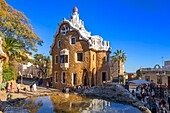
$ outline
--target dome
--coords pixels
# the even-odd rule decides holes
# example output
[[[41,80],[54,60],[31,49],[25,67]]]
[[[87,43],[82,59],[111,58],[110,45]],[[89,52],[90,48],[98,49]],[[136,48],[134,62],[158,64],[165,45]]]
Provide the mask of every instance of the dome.
[[[73,8],[73,12],[78,12],[78,8],[76,6]]]

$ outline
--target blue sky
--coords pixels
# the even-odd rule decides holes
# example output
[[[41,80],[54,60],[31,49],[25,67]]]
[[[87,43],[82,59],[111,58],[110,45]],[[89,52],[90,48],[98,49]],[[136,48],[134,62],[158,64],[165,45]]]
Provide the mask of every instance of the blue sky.
[[[54,35],[58,27],[58,23],[61,22],[64,17],[70,20],[70,15],[72,14],[72,10],[74,6],[78,7],[80,18],[84,21],[86,29],[92,33],[92,35],[99,35],[111,43],[112,50],[112,54],[117,49],[121,49],[125,51],[127,56],[127,60],[125,66],[125,70],[128,72],[134,72],[141,67],[152,67],[156,64],[162,65],[162,55],[164,60],[170,60],[170,4],[170,0],[83,0],[34,0],[6,0],[8,4],[12,6],[16,9],[22,11],[29,19],[33,27],[36,34],[44,41],[43,46],[38,48],[38,52],[45,55],[49,55],[50,47],[53,41]]]

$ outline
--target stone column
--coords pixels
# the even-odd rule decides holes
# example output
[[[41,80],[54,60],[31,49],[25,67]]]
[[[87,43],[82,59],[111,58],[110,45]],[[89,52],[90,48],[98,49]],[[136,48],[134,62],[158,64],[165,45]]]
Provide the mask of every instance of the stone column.
[[[3,62],[6,58],[6,54],[3,52],[2,47],[2,37],[0,37],[0,85],[2,82],[2,74],[3,68],[2,70],[3,66],[2,68],[3,65]]]
[[[0,58],[0,83],[2,83],[2,69],[3,71],[2,66],[2,60]]]

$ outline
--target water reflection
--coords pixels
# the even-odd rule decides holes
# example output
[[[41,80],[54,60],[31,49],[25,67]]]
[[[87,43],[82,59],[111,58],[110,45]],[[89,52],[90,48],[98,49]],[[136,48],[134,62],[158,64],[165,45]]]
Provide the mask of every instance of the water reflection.
[[[63,94],[54,94],[50,96],[39,97],[31,99],[23,104],[24,108],[30,109],[32,110],[31,113],[131,113],[135,112],[137,113],[141,113],[141,111],[134,107],[127,105],[120,104],[116,103],[114,103],[99,99],[90,99],[75,95],[71,94],[67,95]],[[35,108],[37,109],[33,111],[32,108],[33,105],[39,105]]]
[[[120,104],[106,101],[105,100],[97,99],[92,99],[91,102],[90,106],[85,109],[87,110],[83,110],[80,112],[85,113],[132,113],[137,112],[135,113],[140,113],[142,112],[138,109],[134,107],[127,105]]]

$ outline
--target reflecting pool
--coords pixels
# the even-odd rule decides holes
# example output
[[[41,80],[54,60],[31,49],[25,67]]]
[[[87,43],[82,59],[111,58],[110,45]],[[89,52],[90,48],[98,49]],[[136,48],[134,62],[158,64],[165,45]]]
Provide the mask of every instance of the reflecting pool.
[[[91,99],[79,96],[72,94],[53,94],[49,96],[37,97],[28,99],[22,102],[18,105],[31,111],[31,113],[142,113],[140,110],[132,106],[121,104],[110,102],[100,99]]]

